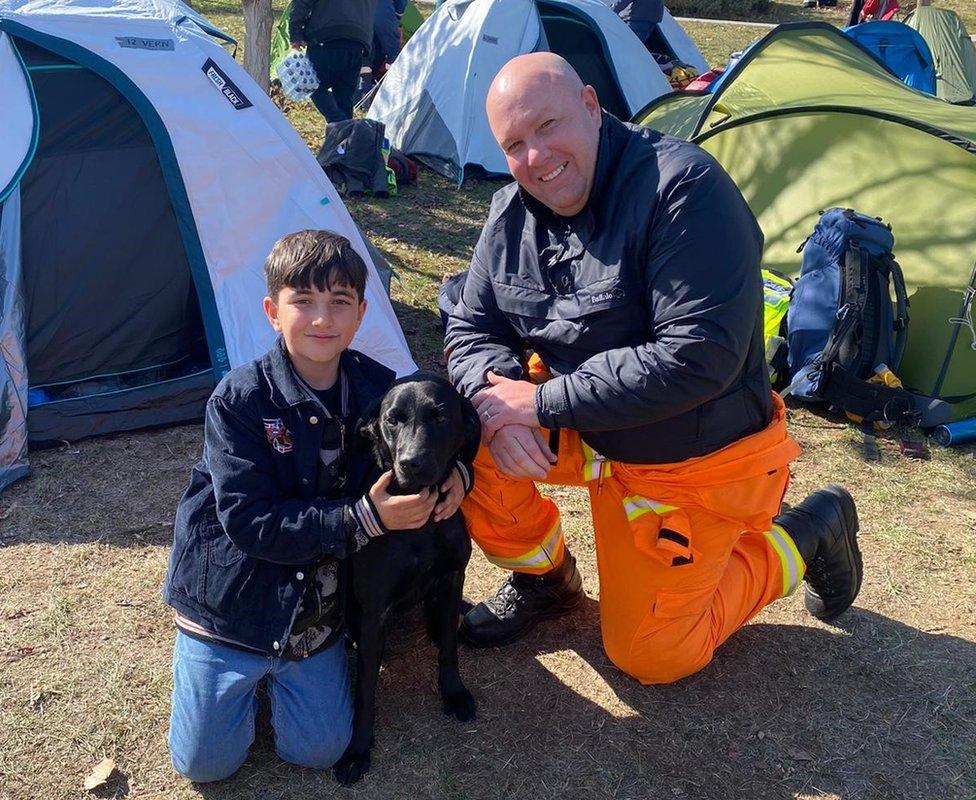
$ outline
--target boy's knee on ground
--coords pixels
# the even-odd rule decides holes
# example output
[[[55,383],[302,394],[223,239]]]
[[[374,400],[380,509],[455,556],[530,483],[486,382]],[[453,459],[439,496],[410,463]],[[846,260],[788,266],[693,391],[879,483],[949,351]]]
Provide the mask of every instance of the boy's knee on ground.
[[[351,725],[337,726],[314,737],[292,737],[288,739],[277,737],[276,750],[280,758],[292,764],[314,769],[327,769],[334,765],[344,753],[351,740]]]
[[[215,755],[212,747],[202,747],[196,750],[185,752],[172,750],[172,763],[175,770],[182,776],[195,783],[207,783],[222,780],[234,774],[243,764],[247,754],[246,750],[242,753],[232,755]]]

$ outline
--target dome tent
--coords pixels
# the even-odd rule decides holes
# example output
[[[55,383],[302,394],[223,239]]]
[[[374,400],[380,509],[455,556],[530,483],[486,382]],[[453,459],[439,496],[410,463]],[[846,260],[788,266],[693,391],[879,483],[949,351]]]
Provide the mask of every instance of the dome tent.
[[[261,310],[264,258],[280,235],[307,228],[330,229],[347,236],[371,266],[366,292],[370,307],[355,346],[403,374],[415,366],[363,239],[330,183],[291,125],[212,35],[219,33],[186,5],[170,0],[0,0],[0,434],[0,487],[26,473],[26,442],[55,441],[198,418],[216,381],[231,368],[253,359],[271,347],[275,337]]]
[[[507,175],[507,165],[488,127],[485,103],[488,87],[500,68],[514,56],[535,51],[551,51],[566,57],[586,83],[593,85],[604,108],[625,120],[651,100],[671,91],[670,85],[642,43],[602,0],[448,0],[416,31],[386,75],[371,104],[368,116],[384,123],[392,145],[461,183],[467,166],[474,166],[489,174]],[[702,70],[707,68],[703,58],[677,23],[667,13],[661,27],[680,60]]]
[[[937,72],[937,95],[948,102],[970,104],[976,103],[976,48],[959,16],[953,11],[920,4],[905,20],[905,24],[919,32],[926,41],[933,55]]]
[[[908,86],[931,95],[936,95],[936,69],[930,49],[922,36],[916,31],[903,23],[892,20],[873,20],[844,28],[844,33],[874,54],[893,73]]]
[[[910,290],[910,324],[900,376],[908,388],[952,402],[955,418],[976,414],[976,332],[972,326],[976,268],[976,109],[950,105],[906,87],[868,52],[828,24],[810,23],[779,26],[751,49],[716,95],[676,95],[659,101],[637,115],[637,122],[696,142],[718,159],[736,182],[766,233],[764,266],[795,275],[801,263],[796,248],[812,230],[822,209],[847,206],[881,218],[892,225],[898,258]]]

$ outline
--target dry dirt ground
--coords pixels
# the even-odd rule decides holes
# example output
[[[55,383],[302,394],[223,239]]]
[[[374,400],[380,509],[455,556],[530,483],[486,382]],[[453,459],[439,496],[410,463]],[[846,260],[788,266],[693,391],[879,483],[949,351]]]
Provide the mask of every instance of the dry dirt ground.
[[[160,597],[176,503],[200,449],[201,427],[194,425],[74,443],[32,454],[33,475],[0,494],[0,800],[83,798],[83,779],[104,756],[116,760],[117,770],[95,796],[119,798],[468,798],[600,798],[667,799],[792,798],[975,800],[976,784],[976,449],[933,450],[930,463],[901,457],[894,440],[882,439],[883,461],[869,465],[860,457],[858,434],[839,420],[790,409],[791,430],[804,447],[787,500],[793,502],[830,480],[848,484],[860,503],[866,578],[857,606],[833,627],[807,616],[798,597],[773,604],[726,644],[706,670],[672,687],[642,687],[615,670],[600,648],[595,558],[585,500],[576,490],[553,490],[564,511],[567,535],[584,575],[588,600],[579,614],[539,627],[527,640],[502,650],[462,651],[462,670],[479,703],[478,721],[464,726],[442,716],[436,690],[435,654],[415,616],[397,629],[382,673],[374,769],[356,789],[340,790],[329,775],[291,767],[277,760],[268,726],[261,726],[250,758],[238,775],[216,786],[192,786],[171,772],[166,747],[173,625]],[[464,267],[495,185],[472,183],[459,193],[428,172],[396,201],[360,200],[348,204],[354,217],[395,265],[394,303],[418,363],[435,367],[437,360],[435,290],[441,273]],[[493,589],[502,575],[476,554],[467,573],[467,594],[478,599]],[[289,117],[313,148],[321,137],[321,124],[308,109],[289,108]],[[741,29],[707,44],[713,62],[756,34]],[[235,34],[236,4],[203,3],[199,7]]]
[[[111,756],[118,768],[99,796],[139,798],[316,798],[333,796],[451,798],[845,798],[976,798],[976,489],[973,452],[935,451],[929,464],[907,460],[886,440],[881,465],[867,465],[858,454],[858,437],[845,425],[793,409],[792,429],[805,448],[788,499],[794,501],[829,479],[849,484],[860,502],[866,579],[857,607],[832,628],[811,620],[797,597],[775,603],[725,645],[706,670],[672,687],[642,687],[615,670],[600,649],[598,621],[599,589],[585,499],[574,490],[554,490],[565,512],[570,545],[579,558],[588,599],[581,613],[540,627],[528,640],[503,650],[462,651],[462,669],[479,702],[479,720],[464,726],[442,716],[436,692],[435,653],[414,616],[395,634],[382,675],[374,769],[355,790],[340,790],[329,775],[291,767],[275,758],[270,732],[263,726],[246,766],[231,780],[210,787],[189,785],[170,770],[166,751],[172,624],[160,597],[175,504],[200,447],[201,428],[194,425],[83,442],[32,454],[34,474],[0,496],[0,799],[82,797],[82,781],[96,762]],[[467,593],[478,598],[493,588],[500,574],[477,554],[468,572]]]

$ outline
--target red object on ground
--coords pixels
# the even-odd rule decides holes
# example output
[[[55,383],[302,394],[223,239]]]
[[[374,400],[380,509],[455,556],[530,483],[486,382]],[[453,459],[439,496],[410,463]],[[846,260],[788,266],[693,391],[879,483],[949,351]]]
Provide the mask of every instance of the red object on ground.
[[[705,91],[711,83],[718,79],[725,71],[724,67],[719,67],[704,73],[699,76],[685,87],[683,91]]]

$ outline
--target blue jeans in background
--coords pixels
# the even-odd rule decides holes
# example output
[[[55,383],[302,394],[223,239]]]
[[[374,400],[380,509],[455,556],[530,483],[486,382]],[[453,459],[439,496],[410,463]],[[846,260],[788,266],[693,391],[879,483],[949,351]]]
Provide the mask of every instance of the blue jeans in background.
[[[209,782],[229,777],[242,766],[254,737],[256,704],[255,689],[260,679],[267,677],[277,754],[285,761],[312,768],[326,769],[342,756],[351,736],[353,713],[346,656],[343,639],[305,660],[287,660],[254,654],[212,642],[201,641],[178,631],[173,654],[173,689],[169,745],[175,770],[194,782]]]

